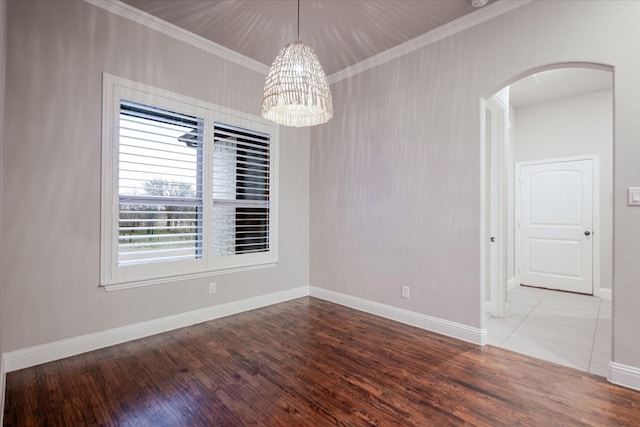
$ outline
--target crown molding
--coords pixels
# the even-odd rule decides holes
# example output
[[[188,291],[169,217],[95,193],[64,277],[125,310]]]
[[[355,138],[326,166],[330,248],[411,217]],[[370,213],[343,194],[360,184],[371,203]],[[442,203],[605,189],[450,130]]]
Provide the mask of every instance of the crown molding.
[[[498,0],[485,7],[466,15],[408,41],[373,56],[328,76],[329,83],[332,84],[422,48],[522,6],[534,0]],[[257,72],[267,75],[269,66],[248,57],[161,19],[142,11],[119,0],[85,0],[85,2],[117,15],[128,19],[169,36]]]
[[[497,0],[497,1],[483,8],[459,18],[403,43],[373,56],[328,76],[329,83],[332,84],[377,66],[395,59],[477,25],[498,16],[532,2],[534,0]]]
[[[223,58],[229,61],[265,75],[268,73],[269,66],[248,57],[193,33],[175,25],[140,10],[118,0],[84,0],[88,3],[112,13],[128,19],[181,41]]]

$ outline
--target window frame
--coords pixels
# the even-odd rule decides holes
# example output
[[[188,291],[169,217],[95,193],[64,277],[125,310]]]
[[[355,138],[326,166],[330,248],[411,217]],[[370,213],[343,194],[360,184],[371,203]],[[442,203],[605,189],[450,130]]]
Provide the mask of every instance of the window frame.
[[[279,127],[259,117],[112,75],[103,72],[102,129],[101,217],[101,235],[100,284],[106,291],[151,285],[271,267],[278,263],[278,213]],[[195,116],[204,119],[204,134],[202,185],[203,199],[202,257],[186,260],[177,260],[122,266],[118,265],[119,175],[119,121],[121,100],[131,101]],[[214,126],[216,122],[270,135],[269,202],[269,251],[223,256],[213,256],[213,180]]]

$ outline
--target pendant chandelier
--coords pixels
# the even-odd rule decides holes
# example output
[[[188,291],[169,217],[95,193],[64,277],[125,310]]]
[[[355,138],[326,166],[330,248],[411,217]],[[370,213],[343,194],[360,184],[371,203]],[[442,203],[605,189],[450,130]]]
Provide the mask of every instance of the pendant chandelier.
[[[263,118],[281,125],[297,127],[312,126],[328,122],[333,116],[332,98],[326,75],[319,61],[312,48],[299,40],[300,14],[300,0],[298,0],[298,16],[297,39],[284,47],[275,59],[266,78],[265,82],[261,112]]]

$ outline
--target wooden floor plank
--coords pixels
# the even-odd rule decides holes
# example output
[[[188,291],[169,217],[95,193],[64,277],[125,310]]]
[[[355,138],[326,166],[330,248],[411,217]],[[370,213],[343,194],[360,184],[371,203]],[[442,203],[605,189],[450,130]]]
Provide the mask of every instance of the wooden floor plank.
[[[462,425],[495,426],[529,425],[533,426],[580,425],[605,426],[640,426],[640,393],[610,384],[604,378],[492,347],[480,347],[319,300],[307,297],[14,372],[7,374],[4,426],[229,426],[250,425],[437,426]]]

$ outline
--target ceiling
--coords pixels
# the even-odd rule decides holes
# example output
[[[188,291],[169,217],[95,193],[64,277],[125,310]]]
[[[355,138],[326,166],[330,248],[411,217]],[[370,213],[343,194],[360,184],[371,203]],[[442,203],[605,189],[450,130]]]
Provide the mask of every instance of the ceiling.
[[[327,74],[332,74],[452,21],[476,10],[469,0],[302,0],[300,7],[300,38],[315,50]],[[283,46],[296,39],[297,2],[292,0],[122,0],[132,6],[269,66]]]
[[[562,68],[538,73],[524,78],[510,85],[510,103],[515,109],[565,98],[613,88],[613,77],[611,72],[602,70],[583,68]]]
[[[300,0],[300,38],[315,50],[327,74],[330,75],[478,10],[472,6],[469,0]],[[269,66],[281,48],[289,42],[296,39],[297,0],[121,0],[127,4]],[[510,102],[516,109],[563,98],[613,88],[612,74],[607,71],[583,68],[564,68],[534,74],[510,85]]]

